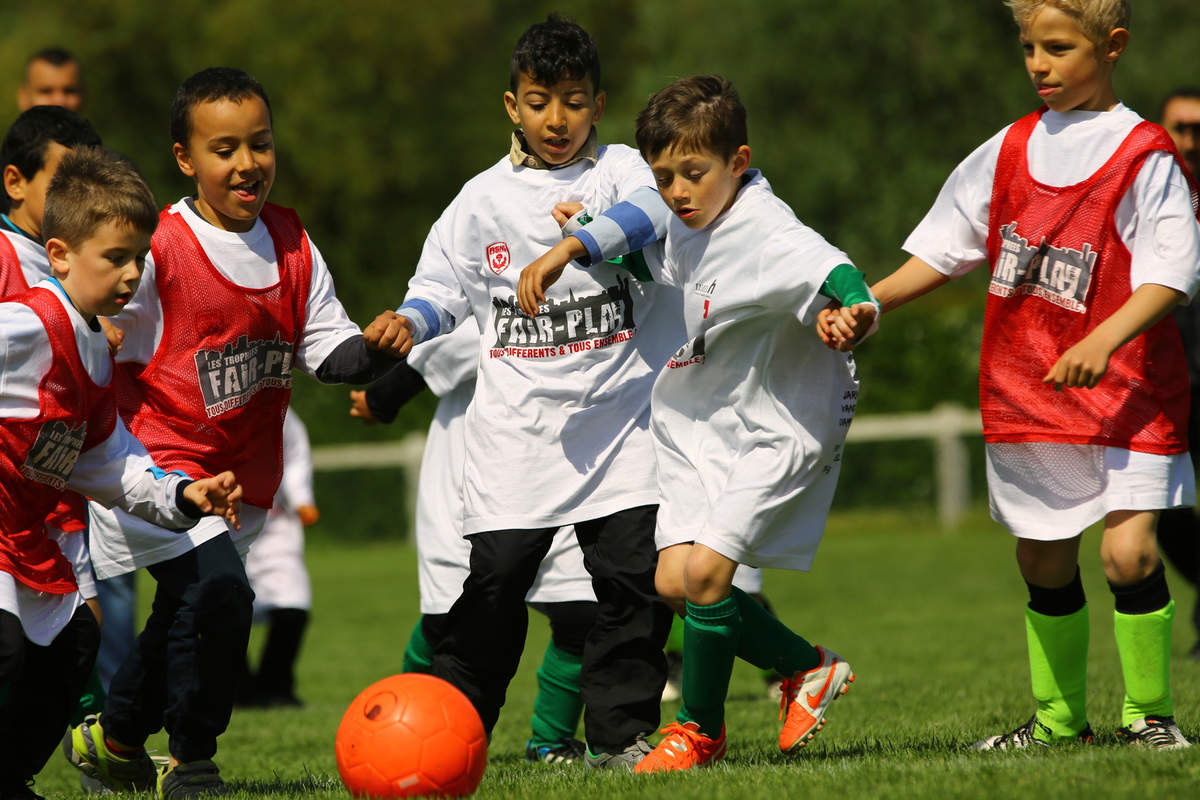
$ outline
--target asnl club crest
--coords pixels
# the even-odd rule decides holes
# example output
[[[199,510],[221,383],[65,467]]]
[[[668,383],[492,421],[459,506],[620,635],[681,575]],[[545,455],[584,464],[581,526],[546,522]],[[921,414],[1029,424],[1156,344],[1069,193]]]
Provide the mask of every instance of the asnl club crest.
[[[511,258],[508,246],[506,242],[497,242],[488,245],[486,249],[486,258],[489,268],[497,275],[503,272],[511,264]]]

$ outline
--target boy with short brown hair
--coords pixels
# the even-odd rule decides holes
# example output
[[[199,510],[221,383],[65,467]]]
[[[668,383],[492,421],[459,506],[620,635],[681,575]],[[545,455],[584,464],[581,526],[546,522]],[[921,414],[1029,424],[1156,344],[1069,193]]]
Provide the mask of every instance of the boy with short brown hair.
[[[681,770],[711,765],[726,753],[724,702],[735,657],[784,675],[779,746],[784,753],[799,751],[821,729],[829,703],[847,691],[855,675],[845,659],[798,636],[732,582],[739,564],[808,571],[820,542],[842,462],[842,445],[856,406],[858,386],[853,359],[825,349],[806,327],[831,298],[841,300],[847,317],[872,322],[877,307],[848,256],[798,220],[750,162],[745,109],[730,82],[716,75],[680,79],[653,95],[637,120],[637,144],[656,181],[660,197],[631,199],[600,215],[523,270],[519,298],[527,312],[542,302],[545,286],[563,276],[571,259],[585,265],[641,247],[654,281],[681,289],[687,339],[654,382],[650,428],[654,438],[659,499],[655,538],[659,553],[655,587],[685,619],[681,709],[675,722],[662,729],[666,736],[634,770],[640,773]]]
[[[96,316],[116,314],[134,294],[156,221],[156,207],[149,188],[131,165],[105,150],[82,148],[65,156],[47,194],[44,228],[53,276],[0,303],[0,419],[0,474],[0,739],[0,798],[38,798],[28,785],[56,746],[92,667],[99,640],[97,621],[80,596],[77,575],[56,543],[47,536],[42,522],[68,488],[175,529],[187,529],[210,510],[236,525],[241,490],[229,471],[196,481],[179,472],[163,472],[117,418],[111,354]]]

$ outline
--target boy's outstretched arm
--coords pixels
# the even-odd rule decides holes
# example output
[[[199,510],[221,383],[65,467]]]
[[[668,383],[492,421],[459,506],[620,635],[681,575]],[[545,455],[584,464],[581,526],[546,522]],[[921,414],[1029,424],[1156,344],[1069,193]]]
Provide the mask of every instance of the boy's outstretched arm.
[[[890,311],[947,283],[950,279],[921,259],[913,256],[898,269],[872,286],[871,291],[880,304],[881,312]]]
[[[1182,292],[1163,285],[1150,283],[1141,285],[1120,308],[1099,324],[1084,338],[1064,352],[1042,380],[1044,384],[1053,384],[1056,391],[1064,387],[1095,388],[1106,372],[1110,358],[1117,349],[1151,327],[1179,304],[1187,301],[1187,296]]]
[[[891,274],[870,287],[870,291],[879,304],[879,314],[894,309],[947,283],[950,279],[922,260],[914,256]],[[854,316],[852,309],[832,307],[823,310],[818,314],[817,332],[822,341],[831,348],[843,350],[851,349],[856,340],[847,335],[857,327],[847,318]]]

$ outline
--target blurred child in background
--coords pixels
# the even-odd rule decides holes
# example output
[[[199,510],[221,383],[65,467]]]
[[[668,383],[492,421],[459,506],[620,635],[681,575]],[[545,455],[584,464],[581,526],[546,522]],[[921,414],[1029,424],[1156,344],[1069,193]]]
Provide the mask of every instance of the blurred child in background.
[[[268,632],[255,672],[246,671],[240,705],[266,707],[303,705],[295,691],[295,666],[309,618],[312,598],[310,581],[304,558],[304,528],[316,523],[320,516],[314,497],[311,448],[305,425],[289,405],[284,419],[282,444],[283,468],[281,481],[262,531],[251,545],[244,564],[254,595],[254,619],[268,624]]]

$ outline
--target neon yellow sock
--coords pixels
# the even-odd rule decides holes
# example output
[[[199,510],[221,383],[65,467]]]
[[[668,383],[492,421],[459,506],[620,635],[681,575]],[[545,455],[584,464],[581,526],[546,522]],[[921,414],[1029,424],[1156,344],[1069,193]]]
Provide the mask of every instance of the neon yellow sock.
[[[1087,657],[1090,628],[1086,604],[1082,609],[1065,616],[1047,616],[1026,607],[1026,625],[1032,690],[1037,703],[1037,720],[1052,732],[1050,739],[1073,739],[1087,726],[1086,707],[1086,679]],[[1035,728],[1035,737],[1042,738],[1043,729]]]
[[[1114,630],[1124,677],[1125,695],[1122,713],[1122,725],[1127,726],[1133,721],[1148,716],[1173,716],[1173,706],[1170,689],[1170,656],[1175,603],[1172,599],[1163,609],[1145,614],[1127,614],[1114,611]]]

